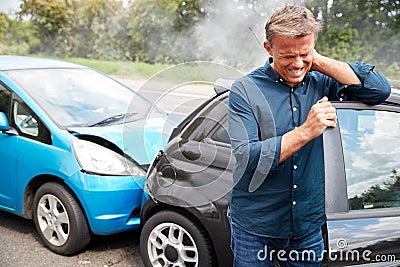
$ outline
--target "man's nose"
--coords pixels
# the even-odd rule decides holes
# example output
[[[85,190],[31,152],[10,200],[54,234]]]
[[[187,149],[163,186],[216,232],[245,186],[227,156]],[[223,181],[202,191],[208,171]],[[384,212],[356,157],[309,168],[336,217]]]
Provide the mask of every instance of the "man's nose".
[[[294,66],[292,67],[299,67],[299,68],[303,67],[303,58],[300,56],[295,56],[293,59],[292,65]]]

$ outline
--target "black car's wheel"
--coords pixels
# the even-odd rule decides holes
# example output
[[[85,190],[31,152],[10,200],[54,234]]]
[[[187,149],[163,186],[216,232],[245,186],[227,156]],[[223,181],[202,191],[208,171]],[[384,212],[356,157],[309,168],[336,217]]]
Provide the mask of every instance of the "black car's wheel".
[[[33,205],[33,217],[36,228],[45,246],[54,252],[63,255],[71,255],[83,249],[90,242],[91,236],[86,220],[81,208],[76,201],[74,197],[64,185],[52,181],[41,186],[35,194]]]
[[[140,242],[140,250],[143,261],[146,267],[171,266],[212,266],[212,252],[213,250],[208,237],[202,229],[198,222],[183,214],[175,211],[162,211],[152,216],[144,225],[141,233]]]

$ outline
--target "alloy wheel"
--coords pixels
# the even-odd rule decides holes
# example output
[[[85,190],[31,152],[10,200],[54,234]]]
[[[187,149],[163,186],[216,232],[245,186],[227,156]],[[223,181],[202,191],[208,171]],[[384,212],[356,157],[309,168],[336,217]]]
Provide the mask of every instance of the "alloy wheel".
[[[150,260],[154,266],[194,266],[194,267],[198,266],[198,249],[193,238],[187,230],[178,224],[168,222],[157,225],[151,232],[147,244],[148,254]]]
[[[37,207],[37,216],[38,222],[40,229],[44,236],[52,245],[57,246],[61,246],[65,244],[69,236],[70,230],[70,223],[68,214],[62,202],[55,196],[51,194],[45,194],[40,198],[39,203]]]

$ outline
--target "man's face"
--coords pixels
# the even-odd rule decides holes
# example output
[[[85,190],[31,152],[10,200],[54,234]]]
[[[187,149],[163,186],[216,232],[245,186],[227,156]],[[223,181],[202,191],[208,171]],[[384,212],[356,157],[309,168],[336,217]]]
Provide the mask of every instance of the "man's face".
[[[275,36],[273,39],[273,47],[270,47],[268,43],[264,41],[264,46],[267,51],[273,58],[272,68],[285,80],[287,84],[293,87],[298,83],[302,81],[307,72],[312,68],[313,56],[313,51],[315,42],[314,35],[312,34],[302,37],[294,38],[290,38],[279,36]]]

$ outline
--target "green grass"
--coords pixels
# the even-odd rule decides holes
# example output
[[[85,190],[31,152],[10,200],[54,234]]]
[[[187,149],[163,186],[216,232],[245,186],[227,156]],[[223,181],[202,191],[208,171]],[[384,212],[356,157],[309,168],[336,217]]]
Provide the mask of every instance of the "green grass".
[[[200,82],[213,82],[222,77],[223,78],[235,79],[241,77],[245,72],[237,70],[231,67],[221,64],[210,62],[192,62],[181,64],[172,65],[156,63],[157,64],[150,64],[141,62],[125,61],[112,61],[92,59],[82,58],[66,58],[54,57],[43,55],[32,55],[30,56],[39,57],[52,58],[78,64],[96,69],[102,72],[112,76],[130,77],[131,78],[143,80],[151,79],[161,81],[168,81],[184,83],[197,81]]]
[[[164,81],[173,81],[186,82],[199,81],[212,82],[221,77],[230,78],[237,78],[241,76],[238,71],[230,67],[219,64],[207,62],[195,62],[184,64],[171,65],[163,64],[149,64],[141,62],[121,61],[110,61],[90,59],[80,58],[61,58],[61,60],[79,64],[99,70],[109,75],[118,76],[128,76],[133,78],[146,79],[153,77],[157,80]]]
[[[23,54],[26,56],[55,59],[78,64],[96,69],[106,74],[113,76],[122,76],[146,80],[152,78],[159,80],[168,81],[191,82],[195,81],[206,82],[212,82],[219,78],[238,78],[249,71],[241,71],[239,75],[236,75],[240,72],[231,67],[213,62],[208,62],[204,61],[183,63],[179,64],[163,64],[159,63],[151,64],[142,62],[126,61],[113,61],[94,59],[75,57],[60,57],[38,53],[34,54]]]
[[[149,64],[140,62],[122,61],[110,61],[100,60],[81,58],[60,58],[62,60],[83,65],[89,67],[94,68],[100,71],[110,75],[121,76],[129,76],[137,78],[147,78],[163,70],[170,65],[156,64]]]

